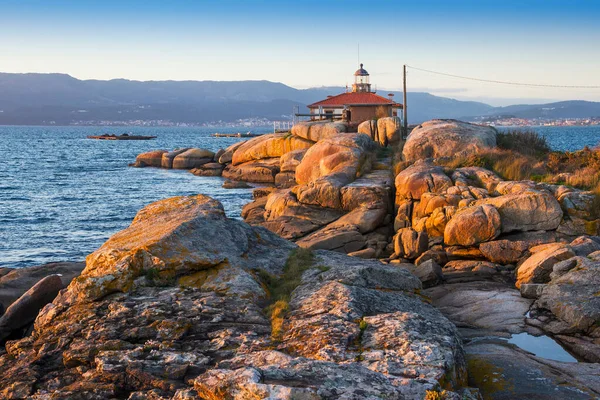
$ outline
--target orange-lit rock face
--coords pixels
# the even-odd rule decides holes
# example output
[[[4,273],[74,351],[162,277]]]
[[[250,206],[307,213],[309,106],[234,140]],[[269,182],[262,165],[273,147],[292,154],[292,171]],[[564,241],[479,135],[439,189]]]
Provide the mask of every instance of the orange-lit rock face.
[[[395,178],[396,194],[396,200],[397,204],[406,199],[420,200],[423,193],[440,193],[453,185],[452,180],[444,173],[443,168],[426,163],[417,163],[400,172]]]
[[[454,245],[469,246],[492,240],[498,236],[501,232],[501,220],[500,215],[496,208],[489,205],[484,205],[480,206],[468,207],[457,211],[445,227],[444,236],[444,243],[451,246]]]
[[[454,120],[432,120],[423,123],[414,129],[408,137],[403,149],[403,158],[408,161],[414,161],[427,158],[450,157],[460,154],[464,155],[477,153],[482,150],[492,148],[496,146],[496,132],[493,128],[480,126]]]
[[[292,128],[291,133],[295,136],[315,142],[325,139],[336,137],[336,136],[347,131],[347,124],[340,122],[301,122],[296,124]]]
[[[536,252],[522,263],[517,270],[517,279],[516,286],[519,287],[524,283],[547,283],[550,279],[550,275],[554,265],[561,261],[574,257],[575,255],[570,246],[560,243],[552,243],[554,244],[542,245],[544,248]],[[535,251],[535,247],[530,250]]]
[[[140,154],[136,157],[136,161],[134,165],[138,167],[155,167],[160,168],[162,164],[162,155],[168,152],[165,150],[156,150],[148,152]]]
[[[283,134],[267,134],[251,139],[245,142],[234,151],[232,158],[232,164],[237,165],[249,162],[263,159],[280,157],[285,154],[292,151],[308,148],[312,146],[313,142],[296,136]]]
[[[197,168],[212,161],[215,155],[213,152],[203,149],[198,148],[194,148],[186,151],[176,156],[173,160],[172,168],[177,169],[190,169]]]
[[[163,282],[201,270],[230,265],[234,267],[239,266],[242,255],[248,252],[254,235],[245,227],[226,218],[221,203],[202,195],[171,198],[154,203],[141,210],[128,228],[114,235],[99,249],[87,257],[85,270],[69,287],[66,296],[77,300],[94,300],[114,292],[130,291],[136,284],[136,279],[152,274],[152,279]]]
[[[301,162],[296,169],[296,182],[300,185],[295,191],[300,202],[307,204],[319,205],[323,207],[336,208],[342,208],[342,200],[341,191],[342,187],[352,182],[370,169],[373,156],[374,144],[370,138],[362,134],[342,134],[334,138],[321,140],[307,151]]]
[[[306,184],[314,181],[319,178],[336,173],[344,173],[348,175],[346,179],[354,180],[359,169],[362,156],[371,149],[373,142],[361,134],[343,134],[333,138],[322,140],[308,150],[301,162],[296,169],[296,181],[300,184]]]
[[[492,205],[497,209],[500,214],[502,225],[502,232],[548,230],[555,230],[559,225],[563,216],[563,212],[558,202],[550,193],[533,190],[526,190],[526,191],[514,193],[478,200],[475,204],[487,204]]]

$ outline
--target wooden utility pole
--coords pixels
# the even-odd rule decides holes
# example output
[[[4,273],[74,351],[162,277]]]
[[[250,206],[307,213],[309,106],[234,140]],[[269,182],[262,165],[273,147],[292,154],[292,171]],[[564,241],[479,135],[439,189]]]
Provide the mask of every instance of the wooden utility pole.
[[[407,96],[406,77],[406,63],[403,67],[403,125],[404,123],[403,131],[404,129],[403,135],[405,139],[408,135],[407,122]]]

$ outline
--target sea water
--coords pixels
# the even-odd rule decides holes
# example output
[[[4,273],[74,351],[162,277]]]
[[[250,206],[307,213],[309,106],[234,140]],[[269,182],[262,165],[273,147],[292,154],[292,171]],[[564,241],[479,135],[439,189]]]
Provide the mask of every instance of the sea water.
[[[216,131],[224,133],[246,132],[249,128],[149,128],[127,127],[120,128],[92,127],[0,127],[0,267],[22,267],[64,260],[82,260],[115,233],[127,227],[141,208],[157,200],[174,196],[203,193],[221,201],[228,216],[239,218],[242,206],[251,200],[251,189],[222,189],[223,178],[217,177],[198,177],[187,171],[127,167],[140,153],[155,149],[171,150],[180,147],[198,147],[216,151],[244,139],[236,138],[214,138],[210,135]],[[88,135],[108,133],[120,134],[125,132],[158,136],[154,141],[111,141],[86,139]],[[269,127],[253,129],[257,133],[269,132]]]
[[[139,153],[155,149],[172,149],[180,147],[200,147],[215,151],[242,140],[238,138],[213,138],[210,133],[245,132],[248,128],[151,128],[133,127],[117,128],[95,127],[0,127],[0,267],[23,267],[57,261],[78,261],[97,248],[113,234],[127,227],[139,209],[154,201],[173,196],[202,193],[219,199],[230,217],[239,218],[241,207],[251,200],[251,189],[222,189],[223,178],[195,176],[186,171],[127,167]],[[558,150],[577,150],[587,145],[594,146],[600,142],[600,127],[553,127],[549,128],[534,128],[547,137],[551,146]],[[158,139],[147,141],[106,141],[86,139],[86,136],[107,133],[121,134],[125,132],[144,135],[156,135]],[[267,133],[270,127],[252,128],[255,133]]]

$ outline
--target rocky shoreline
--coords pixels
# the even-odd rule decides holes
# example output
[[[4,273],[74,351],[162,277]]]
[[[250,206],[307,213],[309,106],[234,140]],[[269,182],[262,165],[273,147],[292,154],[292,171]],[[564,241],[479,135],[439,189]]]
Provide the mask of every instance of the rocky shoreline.
[[[203,195],[168,199],[151,204],[139,212],[130,227],[112,237],[83,264],[71,265],[69,274],[59,279],[47,268],[44,296],[24,295],[11,306],[35,303],[33,317],[14,330],[2,321],[14,321],[15,309],[0,318],[0,334],[9,339],[0,358],[0,393],[5,398],[247,399],[252,398],[301,399],[417,399],[504,398],[587,399],[600,397],[600,214],[594,193],[562,185],[522,180],[507,180],[478,164],[448,168],[448,159],[476,156],[497,146],[496,130],[451,120],[433,120],[416,127],[404,143],[395,118],[384,118],[352,127],[342,123],[301,123],[288,133],[264,135],[213,153],[202,149],[161,150],[139,155],[133,166],[187,169],[196,174],[272,185],[254,190],[254,200],[241,211],[246,223],[225,218],[221,204]],[[508,342],[513,335],[553,338],[580,362],[555,361],[535,355]],[[5,306],[40,281],[33,272]],[[2,281],[14,272],[0,278],[0,301],[8,286]]]

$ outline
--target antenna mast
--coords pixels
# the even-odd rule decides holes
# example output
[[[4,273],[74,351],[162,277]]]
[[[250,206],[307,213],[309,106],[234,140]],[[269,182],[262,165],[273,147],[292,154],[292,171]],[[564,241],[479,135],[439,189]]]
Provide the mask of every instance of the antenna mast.
[[[407,138],[408,134],[407,112],[407,81],[406,83],[407,77],[406,79],[407,73],[407,67],[406,63],[403,67],[403,121],[403,130],[404,138]]]

